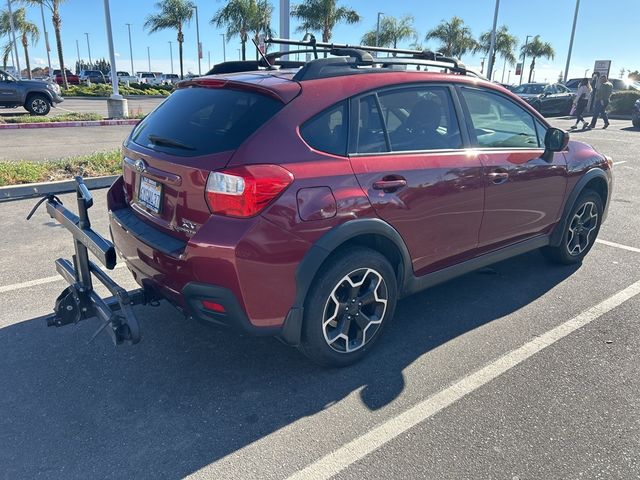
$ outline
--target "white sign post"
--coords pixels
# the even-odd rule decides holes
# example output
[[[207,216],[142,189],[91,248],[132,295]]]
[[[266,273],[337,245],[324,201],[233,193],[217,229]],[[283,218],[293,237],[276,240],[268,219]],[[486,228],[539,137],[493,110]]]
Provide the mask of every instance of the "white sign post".
[[[597,72],[601,75],[605,75],[609,76],[610,69],[611,65],[611,60],[596,60],[594,64],[594,73]]]

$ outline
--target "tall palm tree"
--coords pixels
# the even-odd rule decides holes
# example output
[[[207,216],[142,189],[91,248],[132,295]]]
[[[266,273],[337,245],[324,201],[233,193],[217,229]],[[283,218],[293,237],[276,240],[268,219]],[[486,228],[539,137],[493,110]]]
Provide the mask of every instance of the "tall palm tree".
[[[361,18],[359,14],[354,10],[346,7],[337,7],[337,0],[307,0],[305,3],[294,5],[291,10],[291,15],[302,22],[296,31],[301,32],[321,32],[322,36],[322,41],[326,43],[331,40],[333,28],[339,23],[345,22],[349,24],[354,24],[359,22]]]
[[[491,65],[495,66],[495,61],[498,54],[502,57],[505,62],[511,65],[516,64],[516,59],[514,52],[518,42],[518,40],[514,35],[510,34],[507,26],[503,24],[496,32],[495,45]],[[491,31],[487,31],[480,35],[478,43],[474,49],[474,53],[482,52],[483,53],[488,54],[490,50],[491,40]]]
[[[39,39],[40,33],[37,26],[27,20],[25,8],[19,8],[12,12],[13,23],[16,33],[20,36],[20,41],[24,50],[28,78],[32,80],[32,76],[28,46],[30,39],[32,47]],[[0,35],[8,35],[11,30],[11,24],[8,10],[3,10],[0,14]]]
[[[165,0],[157,2],[155,6],[161,12],[149,15],[145,21],[144,26],[151,33],[166,29],[175,29],[177,32],[177,40],[179,47],[180,79],[184,78],[183,69],[183,47],[184,37],[182,28],[184,24],[188,24],[193,16],[195,5],[191,0]]]
[[[226,27],[226,40],[228,41],[238,35],[241,43],[242,60],[246,60],[246,44],[249,37],[249,33],[253,31],[255,35],[254,28],[256,24],[255,20],[257,8],[256,0],[229,0],[225,6],[217,11],[210,23],[218,28]]]
[[[528,81],[530,84],[536,61],[537,58],[555,59],[555,51],[549,42],[544,42],[540,39],[540,35],[536,35],[528,44],[521,46],[521,54],[524,55],[530,56],[532,59],[530,66]]]
[[[439,40],[441,44],[439,51],[446,56],[453,57],[460,57],[466,53],[473,50],[476,46],[476,42],[469,27],[465,26],[464,21],[460,18],[454,15],[449,22],[443,20],[433,29],[428,32],[426,36],[426,41],[434,39]]]
[[[26,4],[34,6],[38,6],[42,5],[51,11],[52,17],[52,21],[54,28],[59,64],[63,81],[63,85],[65,89],[68,87],[64,62],[61,35],[61,26],[62,22],[60,14],[60,4],[66,0],[21,0]]]
[[[415,39],[416,35],[416,31],[413,27],[414,16],[406,15],[398,19],[391,16],[386,16],[381,20],[379,35],[377,35],[377,29],[374,29],[364,34],[362,38],[362,44],[371,46],[375,45],[376,37],[378,37],[378,45],[388,47],[397,48],[398,43],[408,39]]]

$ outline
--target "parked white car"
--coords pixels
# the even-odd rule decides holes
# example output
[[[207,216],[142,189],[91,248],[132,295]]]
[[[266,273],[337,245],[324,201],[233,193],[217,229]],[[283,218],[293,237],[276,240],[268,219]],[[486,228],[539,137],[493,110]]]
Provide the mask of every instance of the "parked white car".
[[[137,72],[138,80],[141,83],[145,83],[151,85],[162,85],[161,74],[156,75],[155,73],[151,72]]]
[[[180,79],[179,75],[175,74],[163,74],[161,77],[162,84],[175,84],[180,81]]]
[[[138,77],[129,74],[129,72],[125,71],[117,71],[116,74],[118,79],[118,83],[122,84],[126,84],[127,82],[131,83],[135,83],[139,82],[139,81]],[[111,72],[110,71],[107,78],[111,78]]]

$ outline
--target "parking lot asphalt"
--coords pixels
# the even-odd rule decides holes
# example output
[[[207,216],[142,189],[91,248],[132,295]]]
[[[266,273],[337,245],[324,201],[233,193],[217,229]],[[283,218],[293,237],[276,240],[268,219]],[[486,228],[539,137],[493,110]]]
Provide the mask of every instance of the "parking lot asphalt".
[[[538,252],[532,252],[443,284],[401,301],[394,319],[376,349],[362,362],[346,369],[328,370],[313,366],[297,352],[274,339],[241,337],[188,321],[168,305],[136,308],[143,327],[143,341],[137,346],[113,347],[105,334],[86,344],[98,325],[95,320],[59,329],[47,328],[39,317],[49,312],[64,283],[56,278],[53,259],[72,254],[71,236],[40,210],[29,223],[23,220],[33,200],[0,204],[0,478],[287,478],[406,478],[463,479],[638,478],[640,471],[640,269],[640,158],[640,133],[627,127],[630,122],[614,121],[609,129],[573,134],[614,158],[615,187],[608,217],[596,244],[581,266],[561,267],[547,263]],[[91,213],[95,228],[106,235],[105,190],[100,190]],[[125,267],[114,270],[114,278],[128,289],[135,286]],[[570,122],[556,118],[552,123],[566,129]]]

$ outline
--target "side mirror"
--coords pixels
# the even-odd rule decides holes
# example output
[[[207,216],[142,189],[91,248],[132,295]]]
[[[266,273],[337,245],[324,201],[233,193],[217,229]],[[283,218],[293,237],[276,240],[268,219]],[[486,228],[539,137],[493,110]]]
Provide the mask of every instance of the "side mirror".
[[[545,147],[545,151],[541,157],[547,161],[551,161],[553,157],[553,152],[558,152],[564,150],[567,146],[570,138],[568,132],[557,128],[549,128],[546,133],[544,141]]]

